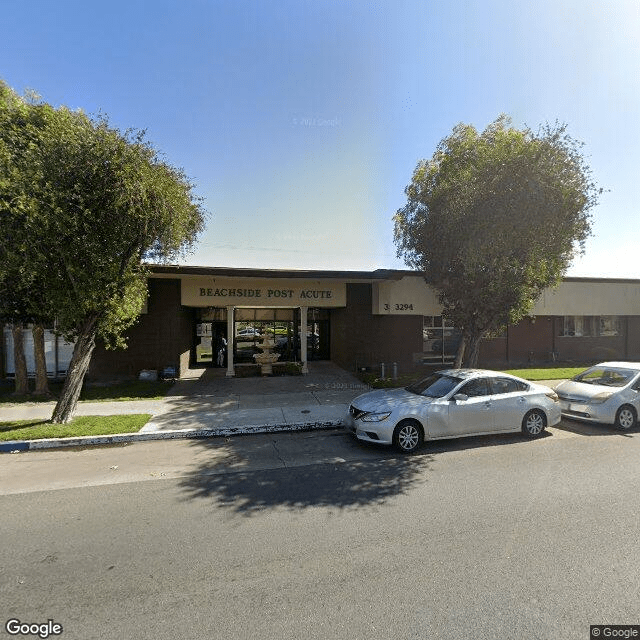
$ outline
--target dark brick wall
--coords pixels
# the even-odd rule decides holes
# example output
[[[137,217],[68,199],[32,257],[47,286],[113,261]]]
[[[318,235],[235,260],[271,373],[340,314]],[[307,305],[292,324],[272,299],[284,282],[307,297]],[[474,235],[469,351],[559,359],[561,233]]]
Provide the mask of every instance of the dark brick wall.
[[[143,369],[161,370],[167,366],[177,366],[182,371],[187,368],[194,334],[195,310],[181,306],[180,279],[149,279],[149,287],[148,312],[140,316],[138,323],[127,332],[128,348],[123,350],[106,350],[100,341],[96,346],[88,374],[89,379],[95,379],[126,376],[135,376]]]
[[[627,359],[633,361],[640,361],[640,316],[631,316],[626,318],[627,326],[627,343],[626,347],[627,353]]]
[[[354,371],[356,367],[367,367],[377,370],[381,362],[388,364],[396,362],[400,373],[411,371],[417,367],[414,361],[414,355],[422,351],[422,316],[384,316],[372,315],[372,289],[369,283],[347,283],[347,308],[331,309],[331,360],[348,370]]]
[[[426,370],[420,362],[422,351],[422,316],[372,315],[372,286],[368,283],[347,283],[347,307],[330,310],[330,359],[351,372],[356,366],[378,371],[380,363],[397,363],[399,373]],[[194,336],[195,310],[181,306],[179,279],[150,279],[148,311],[128,333],[128,350],[107,351],[101,343],[97,345],[88,374],[90,379],[136,376],[142,369],[161,369],[169,365],[178,366],[181,373],[188,367]],[[640,361],[640,315],[622,319],[622,336],[590,338],[557,336],[560,319],[549,316],[538,316],[533,323],[528,317],[509,328],[505,337],[483,340],[480,349],[479,365],[492,368],[552,362],[554,352],[558,361],[590,362],[615,359]]]
[[[533,324],[528,318],[524,319],[517,325],[508,327],[508,353],[510,366],[530,363],[539,364],[552,362],[554,354],[556,360],[562,362],[588,363],[609,360],[629,360],[640,356],[640,318],[636,317],[622,318],[621,335],[601,337],[563,337],[558,335],[563,318],[553,316],[538,316]]]
[[[624,360],[628,359],[625,353],[625,345],[626,341],[625,336],[614,336],[610,337],[556,337],[558,360],[563,361],[572,361],[581,363],[585,363],[612,360]]]
[[[504,368],[508,363],[507,350],[508,342],[506,337],[500,337],[483,340],[480,345],[479,358],[479,366],[486,367]]]
[[[515,325],[510,325],[507,330],[507,355],[509,363],[518,364],[539,363],[552,361],[554,330],[553,318],[549,316],[539,316],[534,318],[524,318]]]

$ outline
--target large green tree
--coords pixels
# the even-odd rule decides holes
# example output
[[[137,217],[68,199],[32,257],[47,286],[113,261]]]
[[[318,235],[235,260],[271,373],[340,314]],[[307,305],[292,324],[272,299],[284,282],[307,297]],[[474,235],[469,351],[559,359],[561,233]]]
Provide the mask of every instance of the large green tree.
[[[26,363],[24,350],[23,333],[26,324],[32,324],[36,367],[36,394],[48,394],[47,372],[44,350],[44,325],[52,325],[53,316],[43,295],[41,274],[46,268],[46,256],[42,256],[33,241],[28,224],[29,219],[28,210],[33,206],[32,187],[37,170],[31,159],[33,146],[37,145],[42,127],[44,123],[42,110],[31,108],[32,102],[21,98],[0,80],[0,227],[2,231],[0,238],[0,322],[11,324],[13,334],[16,395],[22,395],[28,392]]]
[[[28,105],[33,117],[40,118],[36,133],[25,126],[23,134],[35,136],[29,145],[27,160],[32,168],[28,176],[29,191],[25,196],[25,207],[11,209],[19,241],[29,237],[41,259],[32,266],[26,263],[20,266],[35,280],[37,292],[45,292],[47,307],[55,310],[56,328],[63,336],[76,342],[61,395],[52,417],[53,422],[69,422],[73,414],[98,336],[110,347],[124,346],[124,332],[136,321],[146,300],[148,270],[144,263],[171,261],[190,249],[204,226],[205,214],[201,200],[193,194],[193,185],[181,170],[171,165],[157,153],[141,132],[120,132],[103,117],[92,118],[81,112],[52,107],[41,102]],[[4,181],[16,183],[17,178],[10,175]]]
[[[459,124],[438,146],[431,159],[419,162],[406,189],[407,203],[394,216],[394,237],[398,254],[411,267],[423,272],[426,282],[438,292],[444,315],[460,329],[463,337],[456,360],[457,365],[477,366],[480,339],[494,334],[528,314],[544,289],[557,285],[577,251],[582,251],[591,226],[590,210],[596,203],[600,191],[594,184],[578,143],[567,135],[565,125],[545,125],[537,132],[512,127],[509,117],[501,116],[480,133],[471,125]]]

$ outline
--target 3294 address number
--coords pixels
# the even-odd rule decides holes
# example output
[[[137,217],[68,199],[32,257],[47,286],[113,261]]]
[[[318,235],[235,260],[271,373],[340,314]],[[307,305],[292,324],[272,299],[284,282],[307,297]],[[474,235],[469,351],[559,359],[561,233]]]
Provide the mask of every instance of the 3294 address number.
[[[413,304],[407,303],[398,304],[392,305],[385,303],[384,305],[384,309],[388,311],[392,310],[399,311],[413,310]]]

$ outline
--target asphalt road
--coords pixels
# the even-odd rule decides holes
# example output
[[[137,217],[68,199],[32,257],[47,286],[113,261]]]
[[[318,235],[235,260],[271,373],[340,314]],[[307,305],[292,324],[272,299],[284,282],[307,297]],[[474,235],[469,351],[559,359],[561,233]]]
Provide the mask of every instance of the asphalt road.
[[[63,628],[63,640],[208,638],[278,640],[288,638],[349,639],[442,638],[589,639],[589,624],[640,624],[640,433],[618,434],[603,428],[569,425],[533,442],[514,435],[440,443],[409,457],[359,444],[339,432],[258,436],[213,441],[150,443],[82,451],[33,452],[0,456],[0,637],[10,637],[3,625],[10,617],[35,624],[52,620]]]

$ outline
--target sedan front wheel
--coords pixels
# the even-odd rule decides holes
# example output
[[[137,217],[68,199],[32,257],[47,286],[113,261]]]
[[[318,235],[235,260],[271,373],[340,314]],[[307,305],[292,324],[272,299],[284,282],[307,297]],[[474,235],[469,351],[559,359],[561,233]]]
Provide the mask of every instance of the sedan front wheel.
[[[420,447],[424,438],[422,427],[416,420],[403,420],[395,428],[393,436],[393,442],[397,449],[403,453],[412,453]]]
[[[522,431],[531,438],[540,436],[546,427],[546,416],[543,411],[537,409],[533,409],[524,416],[522,424]]]
[[[614,424],[617,429],[625,431],[629,430],[635,427],[637,419],[636,411],[631,405],[624,405],[617,410]]]

